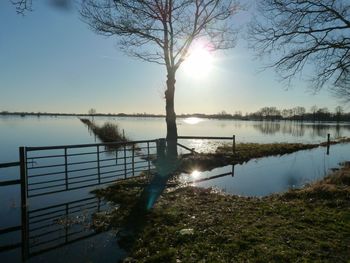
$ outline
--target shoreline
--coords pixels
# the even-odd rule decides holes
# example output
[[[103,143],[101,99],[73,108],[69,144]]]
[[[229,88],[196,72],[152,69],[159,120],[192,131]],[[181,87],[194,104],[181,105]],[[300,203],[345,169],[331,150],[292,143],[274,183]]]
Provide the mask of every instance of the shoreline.
[[[108,228],[119,229],[116,235],[120,246],[129,252],[129,257],[123,262],[225,262],[258,261],[271,262],[319,261],[346,262],[350,259],[350,163],[346,162],[341,169],[331,173],[321,180],[299,189],[290,190],[284,193],[261,197],[244,197],[219,193],[208,189],[190,187],[176,188],[168,188],[161,195],[152,210],[144,211],[135,210],[137,200],[141,195],[144,185],[136,183],[132,186],[125,187],[121,183],[96,192],[98,196],[119,205],[119,209],[115,211],[106,218],[100,218]],[[121,230],[125,224],[134,226],[131,232]]]

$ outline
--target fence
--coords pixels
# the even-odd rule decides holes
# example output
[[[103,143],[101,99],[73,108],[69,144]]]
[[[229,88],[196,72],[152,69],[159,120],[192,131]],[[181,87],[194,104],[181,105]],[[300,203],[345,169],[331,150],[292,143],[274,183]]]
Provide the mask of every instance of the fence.
[[[232,152],[234,155],[236,146],[235,138],[235,135],[231,136],[233,137],[222,137],[204,136],[178,136],[178,139],[181,140],[185,139],[186,140],[190,139],[195,140],[225,140],[232,141]],[[195,150],[184,145],[179,143],[177,143],[178,146],[187,150],[191,152],[192,153],[197,153]]]
[[[15,185],[20,184],[20,179],[14,179],[16,180],[12,180],[0,181],[0,187],[3,186]],[[0,163],[0,169],[16,167],[18,167],[20,166],[20,162],[10,162],[8,163]]]
[[[41,254],[47,251],[70,244],[77,241],[91,237],[98,234],[97,232],[93,230],[93,223],[90,218],[94,213],[108,210],[108,205],[103,201],[95,197],[90,197],[71,202],[67,202],[34,210],[28,211],[26,223],[27,229],[26,228],[28,238],[25,240],[24,251],[26,258]]]
[[[83,187],[89,187],[113,182],[117,180],[124,179],[137,175],[145,171],[150,172],[154,167],[150,160],[155,158],[157,146],[157,139],[150,141],[137,141],[125,143],[92,144],[80,145],[71,145],[47,147],[31,147],[21,148],[22,153],[20,162],[25,166],[24,170],[27,188],[27,196],[31,197],[71,190],[79,189]]]
[[[45,225],[45,222],[51,222],[60,218],[63,212],[65,217],[72,213],[85,200],[76,201],[53,207],[48,207],[38,210],[30,210],[28,204],[28,198],[100,185],[114,182],[118,180],[124,180],[134,176],[139,176],[144,172],[151,173],[154,168],[152,161],[157,153],[158,140],[147,140],[122,143],[112,143],[56,146],[44,147],[19,147],[19,162],[4,163],[0,165],[1,170],[11,167],[18,167],[19,178],[0,181],[0,187],[13,186],[19,186],[21,190],[21,225],[4,228],[0,228],[0,236],[21,231],[21,241],[0,246],[0,252],[6,251],[21,247],[23,259],[50,249],[78,240],[82,237],[80,232],[66,233],[48,241],[47,237],[58,234],[62,229],[53,229],[55,224]],[[97,211],[102,207],[99,201]]]
[[[10,235],[19,231],[21,231],[22,227],[22,225],[14,225],[14,226],[3,228],[0,227],[0,236],[5,235]],[[21,247],[22,243],[23,242],[10,242],[12,243],[8,243],[5,245],[0,246],[0,252],[6,251]],[[20,181],[21,182],[19,178],[15,179],[5,180],[0,181],[0,188],[5,187],[11,186],[20,185]],[[1,163],[0,165],[0,169],[2,170],[6,170],[8,173],[8,169],[17,168],[17,170],[20,166],[20,162],[10,162],[8,163]],[[19,171],[17,171],[17,174],[19,174]],[[7,176],[5,177],[9,177],[11,176]]]
[[[0,169],[19,168],[20,178],[0,182],[0,187],[12,186],[17,185],[21,188],[21,225],[12,226],[4,229],[0,229],[0,236],[21,231],[21,241],[0,246],[0,252],[6,251],[21,247],[24,259],[67,244],[95,235],[94,231],[84,231],[80,228],[66,228],[68,220],[83,209],[90,214],[101,211],[105,205],[94,197],[59,204],[38,209],[29,209],[28,202],[29,198],[105,184],[141,175],[143,172],[150,173],[156,168],[152,161],[156,159],[157,155],[164,152],[165,139],[112,143],[55,146],[45,147],[19,147],[20,161],[0,164]],[[235,135],[231,137],[185,136],[178,136],[178,140],[221,140],[232,141],[232,153],[236,152]],[[233,171],[194,180],[187,183],[198,183],[229,175],[234,176],[234,165],[231,166]],[[195,154],[196,150],[178,142],[178,146]],[[327,154],[329,151],[330,137],[328,134],[327,147]],[[62,224],[57,224],[60,220]]]
[[[21,190],[21,225],[13,226],[0,230],[0,236],[20,231],[21,241],[13,243],[0,247],[0,252],[6,251],[21,247],[23,260],[44,252],[94,235],[93,231],[87,232],[76,228],[72,231],[64,226],[64,220],[67,220],[83,208],[91,213],[100,211],[102,206],[101,201],[93,198],[88,198],[33,210],[28,205],[28,198],[68,191],[110,183],[120,180],[125,180],[140,175],[144,172],[151,173],[155,168],[152,160],[156,159],[157,154],[164,153],[165,139],[110,143],[54,146],[44,147],[19,147],[19,162],[15,162],[0,164],[0,169],[13,168],[18,168],[19,178],[4,181],[0,181],[0,186],[19,186]],[[207,140],[232,140],[234,152],[235,137],[220,137],[178,136],[180,140],[194,139]],[[178,146],[195,154],[194,150],[178,142]],[[62,219],[63,225],[56,223]]]

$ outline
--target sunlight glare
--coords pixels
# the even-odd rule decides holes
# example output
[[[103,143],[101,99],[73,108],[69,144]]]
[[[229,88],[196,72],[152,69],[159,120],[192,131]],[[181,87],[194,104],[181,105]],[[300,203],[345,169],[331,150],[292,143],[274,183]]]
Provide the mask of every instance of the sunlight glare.
[[[203,121],[202,119],[195,117],[189,117],[185,119],[184,118],[184,122],[188,124],[195,125],[193,124],[198,124],[198,123]]]
[[[195,170],[191,173],[190,177],[191,175],[191,178],[196,179],[198,179],[200,175],[200,172],[196,170]]]
[[[183,63],[184,72],[190,76],[194,78],[202,78],[206,76],[210,71],[212,69],[213,59],[212,55],[209,50],[209,49],[202,45],[195,45],[190,52],[190,54],[186,60]]]

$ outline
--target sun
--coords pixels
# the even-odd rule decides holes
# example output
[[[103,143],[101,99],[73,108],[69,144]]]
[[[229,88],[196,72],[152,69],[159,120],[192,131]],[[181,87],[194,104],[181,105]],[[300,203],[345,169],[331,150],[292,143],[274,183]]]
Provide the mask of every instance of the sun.
[[[200,45],[196,45],[190,50],[189,55],[185,61],[183,63],[183,68],[185,73],[190,76],[194,78],[202,78],[208,75],[208,74],[212,68],[213,64],[213,59],[212,55],[208,49],[204,46]]]

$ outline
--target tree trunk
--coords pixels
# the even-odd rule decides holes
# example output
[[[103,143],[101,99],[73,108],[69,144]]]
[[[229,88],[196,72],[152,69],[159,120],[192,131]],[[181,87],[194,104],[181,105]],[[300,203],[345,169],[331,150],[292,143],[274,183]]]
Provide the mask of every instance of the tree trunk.
[[[171,69],[172,70],[168,70],[167,81],[167,90],[165,91],[166,107],[166,114],[167,134],[166,138],[167,140],[167,154],[169,157],[176,158],[177,156],[177,133],[176,118],[176,114],[174,110],[174,102],[175,84],[176,80],[175,79],[175,70]]]

